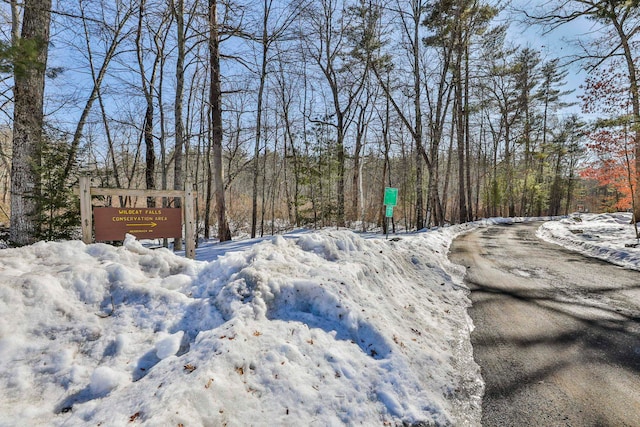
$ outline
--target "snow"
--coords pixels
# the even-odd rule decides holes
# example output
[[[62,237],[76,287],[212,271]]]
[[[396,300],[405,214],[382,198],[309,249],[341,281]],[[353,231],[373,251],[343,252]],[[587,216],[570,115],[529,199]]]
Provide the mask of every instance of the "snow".
[[[382,236],[361,236],[347,230],[300,231],[284,236],[199,248],[197,261],[188,260],[163,249],[149,250],[130,236],[121,247],[77,242],[39,243],[25,248],[0,250],[0,358],[0,425],[184,425],[390,425],[419,423],[477,425],[483,384],[471,355],[467,291],[461,283],[461,270],[445,258],[451,238],[465,227],[409,235],[387,240]]]
[[[632,223],[632,213],[620,213],[602,214],[585,213],[571,215],[563,219],[543,224],[538,231],[538,237],[592,257],[598,258],[626,268],[640,270],[640,242],[636,237],[635,227]]]
[[[185,259],[165,249],[150,250],[130,236],[121,247],[77,242],[41,242],[22,248],[0,250],[0,417],[0,426],[37,425],[253,426],[274,425],[479,425],[483,382],[471,352],[468,290],[463,284],[464,269],[449,262],[446,256],[452,239],[469,229],[514,219],[494,219],[429,231],[386,237],[343,230],[297,231],[286,235],[224,244],[204,244],[197,250],[197,261]],[[567,231],[579,223],[571,218],[543,223],[539,233],[566,246],[580,239],[592,247],[601,241],[628,263],[638,259],[638,250],[614,243],[629,236],[625,215],[581,216],[582,235]]]

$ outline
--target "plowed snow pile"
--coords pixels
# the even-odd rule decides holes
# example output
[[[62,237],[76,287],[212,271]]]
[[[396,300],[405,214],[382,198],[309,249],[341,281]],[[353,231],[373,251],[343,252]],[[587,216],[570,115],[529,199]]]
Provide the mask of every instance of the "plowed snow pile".
[[[172,426],[327,425],[355,424],[370,425],[431,424],[442,425],[478,425],[483,384],[471,353],[467,290],[461,285],[459,272],[445,258],[455,228],[442,231],[420,233],[392,240],[361,237],[349,231],[328,230],[274,237],[222,255],[212,262],[190,261],[163,249],[148,250],[131,237],[119,248],[101,244],[85,245],[79,242],[45,243],[0,252],[0,426],[65,425],[123,426],[128,425]]]

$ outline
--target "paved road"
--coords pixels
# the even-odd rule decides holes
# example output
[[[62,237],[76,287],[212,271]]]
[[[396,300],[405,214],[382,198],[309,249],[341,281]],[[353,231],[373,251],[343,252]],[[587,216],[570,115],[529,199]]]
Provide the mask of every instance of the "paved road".
[[[480,365],[486,386],[483,402],[482,426],[640,426],[640,272],[626,270],[598,260],[588,258],[537,239],[534,234],[540,223],[526,223],[477,229],[455,240],[451,248],[450,260],[467,267],[466,281],[472,290],[473,307],[468,311],[477,327],[472,335],[475,361]]]

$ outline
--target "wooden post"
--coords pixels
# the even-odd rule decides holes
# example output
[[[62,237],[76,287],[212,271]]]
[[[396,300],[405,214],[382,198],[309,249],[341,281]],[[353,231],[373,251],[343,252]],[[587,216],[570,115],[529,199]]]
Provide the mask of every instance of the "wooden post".
[[[195,242],[196,244],[195,227],[194,197],[193,184],[188,181],[185,186],[184,201],[183,205],[185,222],[185,256],[190,259],[195,259]]]
[[[81,217],[82,241],[86,244],[92,243],[92,215],[90,179],[88,176],[83,176],[79,178],[79,189],[80,205]]]

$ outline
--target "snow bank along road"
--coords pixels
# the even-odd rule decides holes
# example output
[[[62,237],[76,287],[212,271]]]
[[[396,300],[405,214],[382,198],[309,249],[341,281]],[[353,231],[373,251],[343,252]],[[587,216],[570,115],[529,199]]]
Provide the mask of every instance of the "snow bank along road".
[[[472,335],[475,359],[481,368],[486,387],[483,403],[482,426],[640,426],[640,273],[586,257],[540,240],[535,235],[539,222],[479,228],[458,238],[451,246],[450,260],[467,267],[466,282],[471,289],[472,306],[469,311],[476,328]]]

